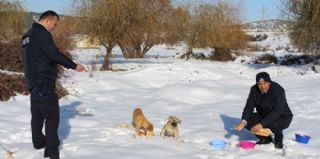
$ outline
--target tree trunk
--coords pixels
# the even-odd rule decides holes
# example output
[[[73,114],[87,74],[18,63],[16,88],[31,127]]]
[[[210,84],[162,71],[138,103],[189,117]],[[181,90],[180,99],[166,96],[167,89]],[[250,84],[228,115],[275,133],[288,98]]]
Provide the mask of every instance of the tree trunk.
[[[140,47],[131,46],[120,44],[118,44],[120,47],[122,51],[124,58],[130,59],[131,58],[144,58],[145,54],[149,51],[151,47],[142,47],[144,48]]]
[[[193,52],[193,48],[192,47],[188,47],[188,49],[186,55],[186,60],[189,60],[192,56]]]
[[[107,50],[106,55],[105,55],[103,64],[100,70],[102,71],[106,70],[110,70],[110,66],[109,68],[110,62],[110,58],[112,54],[112,52],[113,46],[105,46]]]

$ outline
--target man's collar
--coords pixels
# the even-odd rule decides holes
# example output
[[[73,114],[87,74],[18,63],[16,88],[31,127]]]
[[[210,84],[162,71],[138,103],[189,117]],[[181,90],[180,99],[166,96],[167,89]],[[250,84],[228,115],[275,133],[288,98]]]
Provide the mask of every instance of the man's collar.
[[[42,29],[46,29],[44,30],[48,31],[46,27],[40,23],[38,22],[34,22],[33,25],[33,27],[36,27]]]

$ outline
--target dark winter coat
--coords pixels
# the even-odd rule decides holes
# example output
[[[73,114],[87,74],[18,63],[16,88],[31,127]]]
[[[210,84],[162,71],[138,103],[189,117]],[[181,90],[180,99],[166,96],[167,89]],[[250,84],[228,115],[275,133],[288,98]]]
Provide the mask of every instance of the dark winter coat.
[[[64,54],[59,51],[54,42],[51,33],[42,25],[38,23],[33,23],[32,28],[26,33],[24,35],[22,39],[22,43],[24,58],[24,70],[25,76],[27,83],[28,88],[31,89],[39,83],[40,81],[45,80],[55,81],[57,77],[57,64],[63,65],[64,67],[74,69],[76,68],[76,64],[71,60],[67,58]]]
[[[256,110],[263,118],[260,123],[264,126],[262,127],[267,127],[271,125],[276,119],[283,115],[287,115],[292,116],[292,113],[287,103],[284,90],[279,84],[275,82],[271,82],[270,88],[268,92],[266,94],[262,94],[258,86],[256,85],[252,86],[249,95],[248,99],[242,114],[242,119],[248,121],[249,117],[253,112],[255,107]]]

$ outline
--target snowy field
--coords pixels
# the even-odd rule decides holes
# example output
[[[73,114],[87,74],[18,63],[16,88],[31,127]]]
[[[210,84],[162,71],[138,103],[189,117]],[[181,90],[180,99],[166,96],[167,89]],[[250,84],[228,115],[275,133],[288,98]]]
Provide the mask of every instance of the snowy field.
[[[95,50],[74,50],[73,54],[78,62],[85,64],[88,70],[87,72],[78,73],[71,71],[66,71],[62,79],[63,85],[71,94],[60,100],[60,121],[59,134],[61,142],[61,159],[140,159],[144,158],[155,159],[283,159],[320,159],[320,153],[319,117],[320,111],[320,76],[305,66],[251,65],[242,63],[238,60],[224,63],[220,62],[190,60],[186,61],[172,57],[185,51],[184,45],[172,46],[158,45],[152,49],[145,59],[124,60],[120,56],[119,49],[114,49],[115,55],[112,59],[112,67],[116,69],[124,69],[128,71],[110,72],[103,72],[92,70],[92,61],[97,63],[96,68],[102,63],[103,51]],[[284,131],[284,150],[276,150],[273,144],[265,145],[257,145],[254,149],[246,150],[238,146],[239,140],[257,140],[249,131],[236,132],[231,128],[238,123],[251,86],[255,83],[255,74],[262,71],[266,71],[270,73],[272,79],[285,87],[288,103],[294,115],[293,120],[290,127]],[[5,102],[0,102],[0,143],[3,147],[11,150],[15,159],[41,159],[43,155],[43,150],[38,151],[33,149],[31,141],[29,96],[18,95]],[[124,124],[131,124],[133,110],[137,107],[141,107],[145,115],[154,125],[156,136],[149,138],[141,137],[135,138],[133,129],[118,127]],[[181,137],[179,141],[169,138],[161,138],[159,134],[166,120],[171,114],[181,118],[182,123],[179,127]],[[223,140],[228,143],[224,150],[213,150],[209,144],[210,140]],[[305,134],[311,136],[310,144],[300,144],[295,141],[295,133]],[[0,148],[0,159],[6,159],[7,153]],[[209,52],[204,49],[198,49],[197,52]],[[275,40],[274,44],[279,45]]]

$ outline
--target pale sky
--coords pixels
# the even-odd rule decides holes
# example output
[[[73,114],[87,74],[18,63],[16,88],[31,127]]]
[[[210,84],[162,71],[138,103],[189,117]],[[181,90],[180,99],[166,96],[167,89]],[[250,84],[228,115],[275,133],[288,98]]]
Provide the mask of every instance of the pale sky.
[[[280,18],[280,13],[281,1],[279,0],[227,0],[233,3],[237,3],[237,4],[241,1],[243,5],[242,7],[244,20],[246,22],[259,20],[264,19],[275,19]],[[22,0],[23,3],[25,7],[28,11],[32,11],[41,13],[47,10],[53,10],[57,12],[58,12],[58,14],[66,13],[70,13],[70,11],[72,0]],[[182,5],[188,3],[192,4],[207,3],[213,3],[216,1],[214,0],[172,0],[173,5]]]

